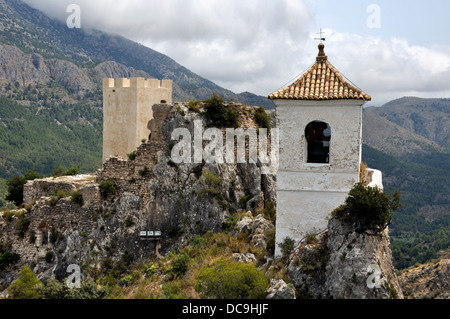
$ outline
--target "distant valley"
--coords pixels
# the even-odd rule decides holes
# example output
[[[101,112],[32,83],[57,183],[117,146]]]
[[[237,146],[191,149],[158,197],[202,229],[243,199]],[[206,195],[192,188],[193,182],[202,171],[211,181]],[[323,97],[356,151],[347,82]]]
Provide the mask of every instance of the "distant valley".
[[[381,107],[375,108],[365,108],[363,118],[363,158],[370,166],[383,171],[383,182],[388,193],[398,188],[403,196],[404,207],[397,213],[391,226],[391,232],[394,258],[397,267],[403,268],[418,262],[422,263],[430,259],[437,258],[441,252],[450,246],[450,150],[449,145],[450,123],[450,99],[423,99],[411,97],[405,97],[390,102]]]

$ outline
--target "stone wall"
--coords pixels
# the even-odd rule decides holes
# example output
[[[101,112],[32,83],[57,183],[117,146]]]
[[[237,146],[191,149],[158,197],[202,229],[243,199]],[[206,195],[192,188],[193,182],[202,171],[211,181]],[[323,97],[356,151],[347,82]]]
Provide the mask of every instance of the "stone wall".
[[[134,159],[124,158],[116,156],[110,156],[104,163],[102,169],[97,172],[95,180],[97,184],[110,180],[115,182],[118,189],[122,192],[128,192],[143,199],[143,207],[148,206],[148,192],[147,185],[148,181],[155,177],[154,171],[155,165],[157,165],[161,157],[167,156],[169,143],[166,139],[163,131],[164,129],[163,124],[173,118],[174,114],[174,106],[165,104],[155,104],[153,107],[153,119],[149,121],[147,126],[151,132],[151,139],[141,144],[136,150]]]
[[[81,245],[75,249],[68,246],[70,240],[75,234],[80,242],[98,228],[96,200],[89,200],[82,206],[72,201],[70,197],[57,199],[54,203],[51,197],[40,197],[29,211],[23,210],[15,211],[16,215],[9,222],[2,218],[2,222],[0,234],[0,242],[9,246],[11,251],[20,255],[19,262],[8,267],[0,276],[0,286],[7,287],[17,275],[20,269],[25,265],[33,268],[38,275],[46,277],[55,275],[59,273],[65,276],[65,266],[74,263],[81,265],[81,260],[86,261],[90,254],[89,250]],[[24,215],[29,224],[24,233],[20,234],[17,225],[20,213]],[[94,192],[95,197],[95,189],[89,186],[81,190],[83,196],[88,197],[88,193]]]
[[[100,267],[105,257],[118,262],[126,252],[136,259],[145,262],[176,247],[181,247],[190,242],[195,235],[210,231],[221,231],[231,214],[242,209],[256,211],[264,206],[265,200],[274,200],[275,176],[261,176],[259,164],[219,164],[193,163],[174,165],[170,156],[171,133],[174,128],[183,127],[194,130],[193,120],[202,118],[201,114],[187,111],[187,104],[182,106],[186,111],[184,115],[176,111],[176,106],[162,104],[153,106],[154,119],[148,124],[152,132],[150,140],[137,147],[135,160],[119,157],[110,157],[99,171],[90,175],[68,176],[30,181],[25,188],[26,203],[33,203],[24,216],[31,222],[22,239],[17,236],[16,217],[10,222],[0,217],[0,243],[12,242],[11,250],[21,255],[20,261],[0,274],[0,285],[7,287],[18,273],[23,265],[32,265],[41,280],[55,275],[59,280],[67,276],[66,269],[69,264],[90,267]],[[54,195],[58,189],[69,195],[74,189],[83,195],[84,206],[77,205],[70,197],[58,198]],[[157,230],[162,232],[161,241],[142,240],[139,232]],[[102,181],[114,181],[116,191],[102,196],[101,191]],[[208,188],[205,173],[211,174],[221,181],[213,191]],[[242,197],[249,198],[244,208],[241,202]],[[52,256],[50,261],[44,258],[50,252]],[[52,233],[53,242],[49,239]]]
[[[49,197],[56,194],[58,190],[64,191],[68,195],[70,195],[72,191],[90,186],[95,187],[95,181],[96,177],[95,174],[86,174],[83,175],[55,177],[28,181],[24,186],[24,196],[23,200],[25,204],[27,204],[42,197]],[[92,196],[96,193],[87,191],[86,194],[86,199],[90,201],[95,200]]]

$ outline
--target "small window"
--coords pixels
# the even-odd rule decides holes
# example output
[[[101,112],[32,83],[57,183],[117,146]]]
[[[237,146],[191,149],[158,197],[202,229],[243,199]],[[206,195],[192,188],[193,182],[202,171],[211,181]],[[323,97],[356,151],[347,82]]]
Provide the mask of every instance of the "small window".
[[[315,121],[310,123],[309,123],[305,129],[305,135],[307,147],[307,162],[312,163],[329,164],[330,161],[329,156],[330,152],[331,130],[330,126],[327,123],[319,121]]]

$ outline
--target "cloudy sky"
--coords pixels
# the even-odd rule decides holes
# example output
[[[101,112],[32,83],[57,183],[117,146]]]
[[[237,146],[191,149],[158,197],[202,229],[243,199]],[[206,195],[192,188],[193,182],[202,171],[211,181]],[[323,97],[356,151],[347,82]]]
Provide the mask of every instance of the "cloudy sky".
[[[70,14],[65,11],[69,4],[77,4],[81,10],[81,27],[98,29],[112,33],[117,33],[167,55],[192,71],[236,93],[247,91],[265,96],[291,83],[315,62],[318,41],[314,40],[321,27],[325,34],[325,51],[330,62],[348,79],[374,98],[370,105],[381,105],[390,100],[404,96],[435,97],[450,97],[450,23],[448,17],[450,10],[450,1],[445,0],[227,0],[25,0],[23,1],[55,18],[66,21]]]

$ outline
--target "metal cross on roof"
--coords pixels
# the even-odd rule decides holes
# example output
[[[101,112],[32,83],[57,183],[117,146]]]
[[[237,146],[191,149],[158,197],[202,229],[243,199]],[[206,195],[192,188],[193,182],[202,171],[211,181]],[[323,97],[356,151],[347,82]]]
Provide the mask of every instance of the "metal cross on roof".
[[[321,28],[319,33],[316,33],[320,35],[320,36],[319,38],[315,38],[315,40],[320,40],[320,43],[323,43],[321,42],[326,40],[323,36],[324,33],[326,33],[322,31],[322,30]]]

